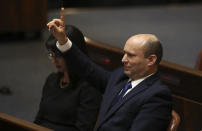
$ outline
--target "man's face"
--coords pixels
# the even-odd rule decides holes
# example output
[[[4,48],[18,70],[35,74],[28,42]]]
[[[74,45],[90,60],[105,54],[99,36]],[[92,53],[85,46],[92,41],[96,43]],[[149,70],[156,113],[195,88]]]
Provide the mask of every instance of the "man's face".
[[[124,55],[122,59],[122,61],[124,65],[124,72],[127,76],[133,80],[138,79],[145,76],[146,73],[148,69],[147,65],[148,63],[148,59],[144,57],[144,52],[142,48],[142,46],[143,40],[138,38],[130,38],[126,43],[124,49]]]

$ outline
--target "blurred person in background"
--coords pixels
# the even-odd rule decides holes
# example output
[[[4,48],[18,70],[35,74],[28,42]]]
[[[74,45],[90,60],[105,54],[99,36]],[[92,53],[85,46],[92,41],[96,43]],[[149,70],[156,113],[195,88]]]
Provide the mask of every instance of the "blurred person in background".
[[[68,68],[69,67],[68,60],[64,59],[61,52],[57,49],[56,45],[57,39],[51,34],[46,43],[46,47],[49,53],[49,56],[52,62],[57,68],[58,72],[52,73],[47,77],[43,90],[39,110],[35,119],[34,123],[38,124],[45,127],[59,131],[93,131],[93,129],[97,119],[97,116],[101,100],[101,94],[94,88],[85,81],[79,78],[73,71]],[[71,25],[66,25],[66,34],[77,46],[83,53],[87,54],[86,45],[82,32],[76,27]]]

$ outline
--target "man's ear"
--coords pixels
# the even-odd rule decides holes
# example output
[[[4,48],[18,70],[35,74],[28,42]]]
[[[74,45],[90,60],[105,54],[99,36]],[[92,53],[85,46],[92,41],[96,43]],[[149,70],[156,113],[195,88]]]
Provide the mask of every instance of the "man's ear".
[[[148,60],[148,66],[151,66],[155,64],[157,60],[157,56],[153,54],[151,55],[147,58]]]

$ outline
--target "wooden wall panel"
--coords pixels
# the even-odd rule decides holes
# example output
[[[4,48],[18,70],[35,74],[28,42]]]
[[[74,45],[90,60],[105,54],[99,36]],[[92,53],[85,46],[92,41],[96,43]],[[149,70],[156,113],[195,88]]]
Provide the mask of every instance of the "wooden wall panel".
[[[47,0],[4,0],[6,1],[2,1],[2,3],[0,6],[0,15],[1,19],[0,24],[0,33],[9,32],[13,33],[18,32],[24,32],[39,31],[44,28],[46,24],[47,14]]]

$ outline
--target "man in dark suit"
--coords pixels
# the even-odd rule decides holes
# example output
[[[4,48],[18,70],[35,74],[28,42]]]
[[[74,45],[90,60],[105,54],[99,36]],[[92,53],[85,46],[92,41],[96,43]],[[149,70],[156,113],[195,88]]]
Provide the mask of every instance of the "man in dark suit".
[[[166,131],[171,118],[172,103],[171,100],[171,92],[166,86],[161,83],[158,71],[158,66],[162,56],[162,47],[160,42],[155,35],[151,34],[143,34],[135,35],[129,38],[126,42],[124,49],[124,55],[122,60],[124,67],[118,69],[112,72],[107,71],[96,65],[83,54],[78,49],[67,37],[65,34],[65,26],[64,9],[61,9],[61,19],[55,19],[48,23],[47,25],[49,29],[58,40],[57,46],[61,52],[63,52],[65,59],[69,59],[67,60],[70,61],[71,69],[77,71],[80,76],[86,79],[91,83],[99,90],[104,93],[103,99],[101,107],[98,118],[98,122],[95,131],[100,131]]]

